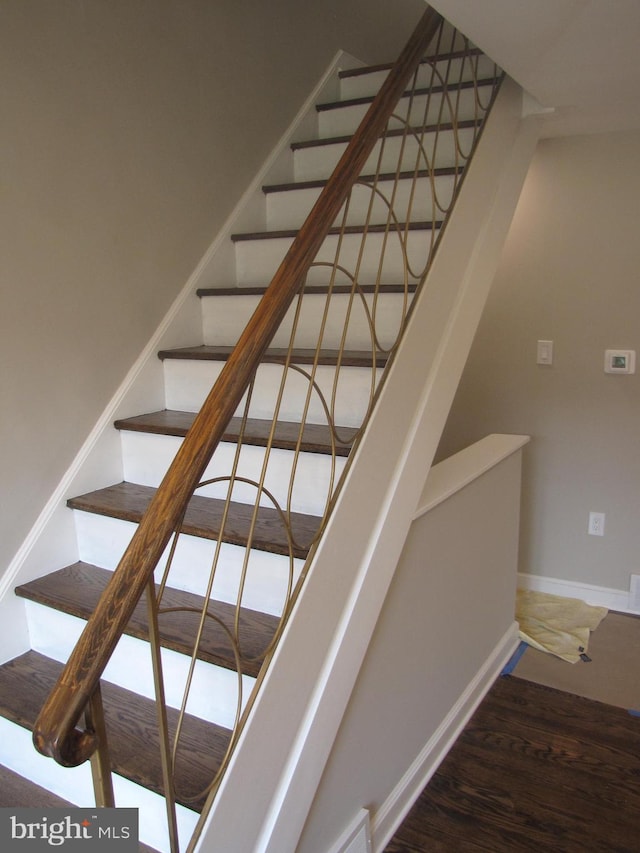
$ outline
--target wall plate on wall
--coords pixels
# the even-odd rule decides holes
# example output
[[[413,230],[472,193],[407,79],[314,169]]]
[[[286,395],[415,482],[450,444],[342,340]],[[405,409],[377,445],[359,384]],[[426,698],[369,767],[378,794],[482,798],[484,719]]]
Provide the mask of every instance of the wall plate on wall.
[[[547,340],[537,340],[537,364],[542,365],[553,365],[553,341]]]
[[[630,374],[635,374],[635,350],[606,350],[605,354],[604,369],[605,373]]]

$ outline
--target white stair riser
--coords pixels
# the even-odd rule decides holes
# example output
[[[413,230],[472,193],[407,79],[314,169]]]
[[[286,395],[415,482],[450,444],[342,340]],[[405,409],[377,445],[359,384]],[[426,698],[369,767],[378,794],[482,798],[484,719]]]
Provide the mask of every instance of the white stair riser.
[[[382,233],[356,234],[346,234],[341,239],[336,235],[330,235],[325,239],[307,276],[307,284],[327,285],[339,247],[338,264],[353,276],[359,268],[358,281],[362,284],[402,284],[404,280],[404,263],[406,255],[410,264],[409,281],[414,283],[424,272],[432,240],[437,237],[437,232],[430,229],[410,231],[407,237],[401,229],[393,227],[386,236]],[[272,238],[268,239],[244,240],[236,243],[236,266],[239,286],[261,285],[272,278],[293,241],[293,238]],[[338,284],[351,284],[348,276],[340,274],[337,280]]]
[[[473,143],[473,128],[460,128],[456,137],[452,130],[444,130],[438,134],[432,133],[425,134],[423,138],[412,135],[385,138],[382,156],[380,158],[380,147],[382,143],[378,143],[360,173],[364,175],[396,173],[402,156],[400,171],[458,166],[463,165],[460,155],[468,156]],[[347,147],[347,141],[299,148],[294,150],[294,175],[296,181],[324,180],[330,175]]]
[[[303,564],[302,560],[254,549],[250,553],[242,602],[243,607],[279,616],[286,600],[288,586],[298,580]],[[75,510],[75,519],[81,560],[111,570],[115,569],[131,539],[136,528],[135,523]],[[207,581],[217,545],[215,541],[188,535],[180,535],[172,566],[169,586],[199,595],[205,595]],[[232,604],[236,603],[246,550],[239,546],[223,543],[220,547],[219,568],[213,584],[212,598]],[[168,551],[168,547],[156,573],[156,581],[160,582]]]
[[[228,728],[233,726],[238,700],[238,681],[236,672],[198,660],[195,668],[187,713]],[[86,623],[81,619],[33,602],[26,602],[26,606],[33,650],[62,663],[66,661],[78,640]],[[149,644],[143,641],[123,634],[103,675],[105,680],[150,699],[156,698]],[[169,707],[180,708],[183,690],[187,680],[190,658],[169,649],[162,649],[166,701]],[[243,695],[239,701],[245,703],[256,679],[243,675]]]
[[[274,507],[272,496],[282,510],[323,515],[332,491],[345,465],[345,457],[338,457],[332,462],[331,456],[318,453],[302,453],[297,456],[291,451],[274,448],[270,452],[260,502],[261,506]],[[177,437],[122,431],[122,443],[125,480],[145,485],[158,486],[183,440]],[[246,444],[241,451],[237,471],[237,477],[248,479],[257,484],[261,479],[266,449]],[[202,478],[202,482],[219,477],[228,477],[233,468],[236,444],[223,442],[216,451]],[[258,491],[257,486],[236,481],[232,495],[232,500],[254,505]],[[200,488],[198,494],[205,497],[226,498],[228,490],[228,480]],[[294,487],[290,499],[288,492],[294,464],[296,462]]]
[[[474,119],[478,114],[476,97],[480,99],[481,103],[486,107],[491,96],[491,85],[483,85],[476,88],[452,89],[445,93],[436,92],[429,95],[417,95],[412,99],[408,97],[402,98],[394,110],[394,115],[389,122],[389,128],[400,127],[407,123],[413,126],[430,125],[441,122],[461,121]],[[366,114],[371,103],[340,106],[320,111],[318,117],[319,138],[326,139],[333,137],[353,134]]]
[[[403,293],[381,293],[374,304],[374,295],[368,293],[351,298],[349,294],[333,294],[330,299],[322,347],[338,348],[341,343],[344,325],[348,318],[347,349],[371,350],[374,342],[373,329],[379,346],[388,348],[395,342],[412,297]],[[203,297],[202,304],[204,339],[206,344],[234,345],[259,302],[260,295],[243,294],[240,289],[239,295]],[[327,296],[309,293],[303,296],[301,308],[298,312],[298,299],[294,302],[273,341],[274,347],[288,347],[290,343],[292,324],[297,311],[295,346],[308,348],[316,347],[327,304]]]
[[[88,762],[74,768],[63,767],[51,759],[41,755],[33,748],[31,731],[0,717],[0,763],[74,805],[85,808],[95,808],[90,766]],[[116,808],[137,808],[139,812],[139,840],[160,853],[169,853],[170,848],[166,826],[166,806],[164,798],[114,773],[112,776]],[[181,849],[185,849],[197,823],[198,814],[178,804],[176,808]]]
[[[379,181],[376,186],[362,183],[355,184],[349,204],[348,222],[353,224],[368,221],[375,223],[384,223],[389,219],[390,211],[397,221],[404,222],[413,218],[424,222],[441,218],[443,210],[448,210],[455,185],[454,176],[437,176],[432,180],[426,177],[417,179],[414,186],[413,181],[406,179],[399,180],[394,196],[394,186],[392,181]],[[271,192],[266,195],[268,230],[297,228],[303,223],[320,194],[322,187],[314,187],[277,192]],[[343,215],[341,211],[334,224],[341,225]]]
[[[475,78],[479,80],[491,77],[495,72],[494,63],[487,57],[483,55],[477,57],[455,58],[451,60],[443,60],[436,63],[436,75],[432,71],[432,65],[423,63],[420,67],[417,77],[417,88],[423,88],[430,85],[441,85],[446,76],[452,82],[469,81]],[[388,74],[388,70],[372,72],[341,78],[340,85],[340,100],[347,100],[355,98],[375,96]],[[477,62],[477,73],[475,71]]]
[[[178,359],[166,359],[164,363],[167,408],[194,412],[199,410],[222,369],[223,363],[219,362]],[[371,370],[357,367],[342,367],[339,373],[334,415],[334,422],[343,426],[359,426],[369,405]],[[274,405],[284,369],[277,364],[262,364],[258,369],[256,386],[251,399],[250,416],[260,418],[272,418],[274,411]],[[285,391],[279,413],[279,420],[300,421],[309,384],[308,374],[312,366],[303,366],[304,376],[292,367],[288,372]],[[319,365],[315,375],[315,381],[327,405],[330,406],[336,370],[330,366]],[[307,419],[309,423],[327,424],[327,415],[317,388],[312,394]],[[381,375],[381,370],[375,370],[376,383]],[[237,413],[243,414],[243,403]]]

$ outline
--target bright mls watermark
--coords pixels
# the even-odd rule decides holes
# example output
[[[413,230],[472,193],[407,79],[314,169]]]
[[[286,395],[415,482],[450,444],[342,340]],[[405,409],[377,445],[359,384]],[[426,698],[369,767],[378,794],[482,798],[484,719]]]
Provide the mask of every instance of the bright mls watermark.
[[[0,808],[0,849],[25,853],[58,850],[80,853],[106,852],[119,853],[138,853],[138,810],[129,808],[67,808]]]

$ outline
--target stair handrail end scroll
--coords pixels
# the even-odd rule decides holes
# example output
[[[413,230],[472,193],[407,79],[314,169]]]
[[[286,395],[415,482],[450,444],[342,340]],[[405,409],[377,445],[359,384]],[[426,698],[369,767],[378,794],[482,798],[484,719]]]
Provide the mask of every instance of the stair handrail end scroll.
[[[398,60],[391,70],[289,250],[205,401],[137,528],[132,539],[39,715],[34,727],[33,740],[37,750],[66,767],[76,766],[89,759],[101,745],[94,729],[78,727],[86,708],[99,684],[103,672],[170,539],[180,524],[186,507],[247,388],[256,372],[260,361],[303,283],[320,247],[384,129],[395,105],[422,59],[442,20],[438,13],[428,7]]]

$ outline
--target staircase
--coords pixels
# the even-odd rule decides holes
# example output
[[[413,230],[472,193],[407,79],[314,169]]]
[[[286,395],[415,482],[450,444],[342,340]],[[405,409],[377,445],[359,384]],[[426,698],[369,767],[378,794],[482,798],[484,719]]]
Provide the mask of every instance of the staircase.
[[[476,94],[488,104],[497,81],[494,64],[472,49],[479,85],[466,78],[462,55],[452,50],[436,58],[438,69],[461,67],[458,82],[448,84],[447,97],[458,100],[456,119],[438,123],[443,93],[430,84],[433,62],[422,65],[415,96],[406,99],[403,118],[392,119],[384,139],[365,166],[362,181],[354,190],[346,229],[336,220],[307,279],[303,306],[297,314],[294,304],[262,361],[246,404],[231,422],[186,513],[167,581],[159,568],[155,584],[161,598],[160,635],[170,733],[182,728],[174,781],[180,849],[185,849],[206,803],[211,780],[223,763],[264,661],[270,655],[310,553],[314,552],[341,478],[350,465],[388,359],[393,360],[398,336],[466,166],[459,150],[471,151],[480,126]],[[192,346],[162,350],[166,409],[115,421],[120,434],[124,480],[67,500],[76,527],[79,561],[17,586],[15,594],[25,601],[32,649],[0,667],[0,765],[43,788],[32,797],[42,807],[62,799],[78,805],[93,805],[89,767],[63,768],[33,752],[29,734],[43,705],[194,418],[281,261],[389,69],[378,67],[340,73],[340,100],[318,105],[317,137],[294,142],[290,150],[292,182],[264,186],[265,230],[232,235],[236,279],[199,290],[204,338]],[[156,850],[168,850],[162,766],[158,744],[153,673],[148,648],[151,625],[144,600],[137,607],[103,677],[102,690],[117,805],[140,808],[141,840]],[[417,174],[411,166],[397,176],[400,151],[413,163],[426,138],[436,141],[432,167]],[[394,219],[394,227],[411,237],[405,243],[388,239],[389,196],[396,210],[414,209],[411,223]],[[191,656],[203,609],[209,614],[194,662]],[[406,122],[427,127],[425,138],[402,133]],[[339,245],[341,249],[339,274],[332,280],[330,270]],[[231,502],[227,502],[229,469],[237,471]],[[354,303],[351,270],[358,268],[359,296]],[[286,390],[277,402],[283,369],[290,374]],[[180,713],[186,683],[191,684],[183,718]],[[320,326],[323,334],[320,356],[314,354]],[[219,568],[210,580],[209,568],[217,553]],[[334,293],[327,319],[324,314],[328,291]],[[270,463],[265,474],[262,469],[267,446]],[[294,329],[295,350],[286,353]],[[362,234],[369,250],[361,256]]]

